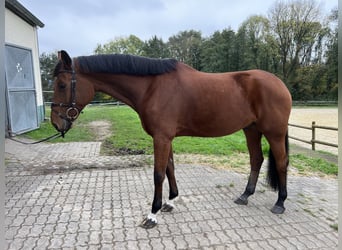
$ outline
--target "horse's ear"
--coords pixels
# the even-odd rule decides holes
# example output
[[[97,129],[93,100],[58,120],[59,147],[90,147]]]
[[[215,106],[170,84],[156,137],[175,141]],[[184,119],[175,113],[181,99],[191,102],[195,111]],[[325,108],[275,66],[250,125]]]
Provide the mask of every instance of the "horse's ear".
[[[73,68],[72,67],[72,60],[66,51],[62,50],[58,52],[58,58],[61,62],[62,61],[64,68],[69,69]]]

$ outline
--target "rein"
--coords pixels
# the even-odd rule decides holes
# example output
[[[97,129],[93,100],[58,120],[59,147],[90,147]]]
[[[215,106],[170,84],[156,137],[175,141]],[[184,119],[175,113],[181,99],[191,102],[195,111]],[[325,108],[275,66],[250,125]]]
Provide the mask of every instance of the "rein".
[[[47,141],[54,139],[56,139],[63,136],[63,134],[61,133],[57,133],[53,135],[46,138],[42,139],[38,141],[32,142],[25,142],[12,138],[6,138],[8,139],[22,144],[29,145],[36,144]]]

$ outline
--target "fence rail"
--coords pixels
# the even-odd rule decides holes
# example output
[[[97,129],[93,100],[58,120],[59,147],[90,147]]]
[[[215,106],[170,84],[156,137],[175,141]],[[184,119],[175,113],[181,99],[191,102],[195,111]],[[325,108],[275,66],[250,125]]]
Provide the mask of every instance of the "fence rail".
[[[312,125],[309,127],[310,126],[305,126],[294,124],[289,123],[288,125],[290,126],[299,128],[304,129],[311,130],[312,132],[311,140],[306,140],[293,136],[289,135],[289,138],[303,142],[309,144],[311,144],[312,150],[315,150],[316,148],[316,144],[319,144],[337,148],[338,146],[338,144],[331,143],[323,141],[317,140],[316,137],[316,129],[324,129],[329,130],[338,131],[338,128],[328,126],[324,126],[316,125],[316,121],[312,121]]]

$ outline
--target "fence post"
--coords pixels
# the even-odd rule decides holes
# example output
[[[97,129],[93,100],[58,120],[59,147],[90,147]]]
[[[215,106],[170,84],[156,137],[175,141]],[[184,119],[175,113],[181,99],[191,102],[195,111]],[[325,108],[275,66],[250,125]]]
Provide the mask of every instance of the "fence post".
[[[312,121],[312,141],[311,139],[312,146],[312,150],[315,151],[315,137],[316,139],[315,132],[316,132],[315,129],[315,121]]]

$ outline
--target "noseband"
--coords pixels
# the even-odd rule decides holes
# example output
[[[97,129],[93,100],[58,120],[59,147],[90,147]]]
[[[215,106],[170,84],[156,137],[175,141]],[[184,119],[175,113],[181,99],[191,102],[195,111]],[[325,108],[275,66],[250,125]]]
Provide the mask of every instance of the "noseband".
[[[72,123],[72,122],[76,120],[80,112],[78,108],[76,106],[76,74],[73,68],[71,69],[73,70],[62,70],[58,72],[58,74],[63,73],[67,73],[72,74],[71,85],[71,95],[70,102],[66,104],[67,103],[58,103],[52,102],[51,105],[51,110],[52,108],[53,107],[66,107],[67,109],[65,113],[65,115],[59,112],[55,111],[53,112],[57,112],[59,117]]]

